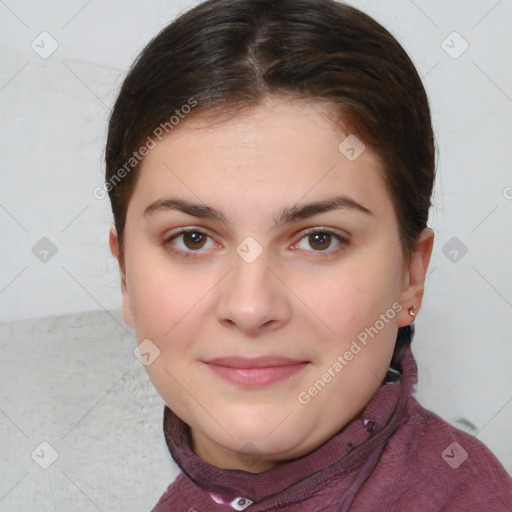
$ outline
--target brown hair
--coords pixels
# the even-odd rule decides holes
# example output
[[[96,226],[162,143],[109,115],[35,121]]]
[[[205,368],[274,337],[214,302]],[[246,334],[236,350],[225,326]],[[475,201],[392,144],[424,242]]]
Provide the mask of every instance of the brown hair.
[[[268,95],[280,95],[327,102],[341,130],[348,134],[354,134],[378,154],[384,165],[384,180],[397,216],[404,262],[409,263],[419,235],[427,224],[435,172],[435,144],[427,95],[413,63],[396,39],[375,20],[353,7],[330,0],[207,0],[178,17],[147,44],[131,67],[123,83],[110,117],[105,155],[106,181],[118,236],[121,267],[124,271],[124,253],[123,238],[128,203],[137,181],[139,161],[132,156],[161,125],[168,134],[174,125],[168,121],[173,117],[187,119],[183,105],[197,105],[188,116],[210,111],[217,114],[232,114],[245,107],[256,106]],[[415,330],[408,326],[399,329],[396,349],[402,348],[410,343]]]

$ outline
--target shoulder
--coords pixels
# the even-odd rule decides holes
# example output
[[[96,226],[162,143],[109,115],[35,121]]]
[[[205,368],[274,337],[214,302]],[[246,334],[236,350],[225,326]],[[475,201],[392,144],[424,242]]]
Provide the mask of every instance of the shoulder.
[[[390,438],[382,457],[381,470],[390,469],[398,460],[401,468],[397,468],[400,475],[400,493],[407,493],[413,498],[420,491],[427,493],[428,505],[437,502],[451,511],[455,505],[458,511],[467,504],[468,509],[479,504],[496,511],[512,511],[512,479],[493,453],[477,438],[451,425],[434,413],[420,405],[416,399],[411,396],[407,413],[401,425]]]
[[[205,507],[211,504],[210,499],[206,500],[203,494],[194,485],[190,479],[180,472],[175,479],[167,488],[154,507],[150,512],[198,512],[198,510],[205,510]]]
[[[167,488],[154,507],[150,512],[167,512],[172,509],[170,509],[171,503],[173,502],[181,483],[180,481],[182,476],[181,472],[177,477]]]

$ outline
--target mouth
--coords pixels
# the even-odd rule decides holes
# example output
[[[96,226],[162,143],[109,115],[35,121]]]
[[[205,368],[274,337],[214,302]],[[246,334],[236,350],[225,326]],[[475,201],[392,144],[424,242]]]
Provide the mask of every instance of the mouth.
[[[284,357],[272,356],[265,356],[254,358],[246,358],[231,356],[217,358],[206,361],[203,361],[217,376],[231,383],[244,387],[264,387],[292,377],[307,367],[310,363],[309,361],[293,359]]]

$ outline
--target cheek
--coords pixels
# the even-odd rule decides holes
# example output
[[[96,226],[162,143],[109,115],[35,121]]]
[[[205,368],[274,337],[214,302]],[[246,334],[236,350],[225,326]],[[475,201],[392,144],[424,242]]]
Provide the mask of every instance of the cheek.
[[[158,267],[150,265],[146,267],[141,266],[133,276],[134,290],[134,299],[136,311],[136,335],[138,342],[149,338],[159,350],[159,356],[149,365],[145,369],[155,388],[167,404],[177,411],[186,411],[189,404],[185,390],[194,389],[193,374],[190,364],[190,351],[199,329],[198,315],[203,303],[199,301],[209,288],[197,277],[191,278],[188,274],[175,269],[171,270],[165,266]]]
[[[141,274],[135,280],[134,304],[137,317],[136,324],[147,331],[146,336],[150,337],[150,335],[160,338],[165,335],[168,330],[172,328],[181,316],[189,301],[187,295],[187,290],[183,290],[182,284],[178,278],[173,279],[165,278],[161,278],[155,273],[146,272]]]
[[[199,272],[194,272],[189,268],[171,263],[163,248],[152,248],[144,251],[133,252],[133,263],[129,268],[129,278],[130,297],[137,319],[136,324],[144,333],[145,337],[151,337],[162,338],[170,334],[169,331],[193,312],[194,305],[206,294],[209,288],[207,280],[201,278]]]
[[[344,368],[337,381],[341,388],[341,393],[345,393],[347,382],[358,382],[362,375],[369,376],[380,375],[392,353],[396,338],[396,310],[400,287],[399,274],[400,269],[397,267],[395,255],[375,250],[358,254],[358,260],[336,273],[335,279],[325,281],[324,294],[318,293],[319,314],[337,335],[326,337],[323,361],[327,368],[334,363],[338,355],[347,353],[346,362],[342,363]],[[365,381],[360,386],[360,392],[364,395],[368,389],[372,390],[373,383]]]
[[[298,291],[297,295],[302,298],[308,307],[304,309],[308,316],[316,317],[318,322],[325,328],[327,335],[335,333],[338,340],[351,339],[370,322],[372,323],[393,304],[397,285],[391,269],[387,270],[369,261],[360,263],[356,266],[329,272],[323,276],[317,275],[301,282],[297,287]]]
[[[361,308],[360,304],[363,298],[361,291],[361,283],[352,278],[332,278],[326,277],[324,281],[315,280],[315,286],[305,282],[303,290],[296,294],[303,298],[306,307],[300,303],[299,307],[310,324],[318,323],[319,329],[318,333],[324,333],[323,339],[338,344],[343,343],[344,339],[350,338],[353,327],[358,325],[361,314]]]
[[[201,338],[201,331],[212,313],[211,296],[208,292],[214,287],[218,277],[212,272],[206,274],[190,267],[174,265],[154,260],[145,265],[140,265],[132,275],[133,291],[132,297],[136,318],[135,324],[137,340],[150,339],[161,351],[155,367],[147,367],[148,373],[159,391],[170,378],[165,369],[175,375],[180,374],[180,382],[186,382],[189,377],[189,360],[194,358],[195,342]]]

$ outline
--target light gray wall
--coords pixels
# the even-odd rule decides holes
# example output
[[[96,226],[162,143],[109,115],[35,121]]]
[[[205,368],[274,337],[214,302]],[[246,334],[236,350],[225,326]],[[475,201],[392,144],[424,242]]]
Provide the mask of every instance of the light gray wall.
[[[509,329],[512,321],[512,172],[512,123],[512,34],[510,30],[511,1],[419,0],[356,0],[349,2],[372,15],[394,33],[408,51],[424,79],[430,99],[440,154],[434,201],[430,223],[436,234],[423,307],[417,320],[414,350],[420,369],[419,399],[423,404],[456,425],[478,435],[512,472],[512,341]],[[0,109],[3,124],[0,136],[1,173],[0,204],[0,321],[5,322],[2,343],[17,342],[16,329],[33,321],[35,331],[50,318],[99,311],[109,323],[113,321],[106,309],[119,319],[120,296],[117,270],[108,248],[108,229],[112,220],[107,199],[95,199],[91,191],[102,183],[102,160],[108,114],[127,68],[144,45],[179,12],[197,1],[56,1],[45,2],[8,0],[0,3]],[[25,417],[30,399],[41,408],[33,421],[43,424],[48,409],[33,390],[25,388],[17,401],[2,401],[2,409],[10,417]],[[63,332],[54,329],[48,345],[39,345],[35,334],[30,351],[39,357],[42,365],[48,364],[48,353],[61,354]],[[20,381],[23,367],[7,364],[0,378],[6,383]],[[99,374],[98,398],[113,382],[108,372]],[[77,394],[76,407],[83,395],[83,382],[72,380],[69,390]],[[41,262],[34,253],[54,246],[57,252]],[[21,496],[23,485],[16,491],[1,483],[0,495]],[[129,494],[132,482],[116,481],[118,495]],[[142,489],[153,489],[154,479],[140,475]],[[52,37],[59,46],[47,59],[37,54],[51,51]],[[0,416],[0,430],[12,426],[8,418]],[[126,510],[142,510],[137,506],[126,499]],[[475,425],[473,431],[459,422],[464,419]],[[65,359],[51,362],[63,371]],[[122,345],[129,357],[134,346]],[[11,473],[12,485],[22,473]],[[2,499],[0,510],[11,510]],[[119,336],[127,332],[117,323]],[[95,363],[85,355],[87,365]]]

